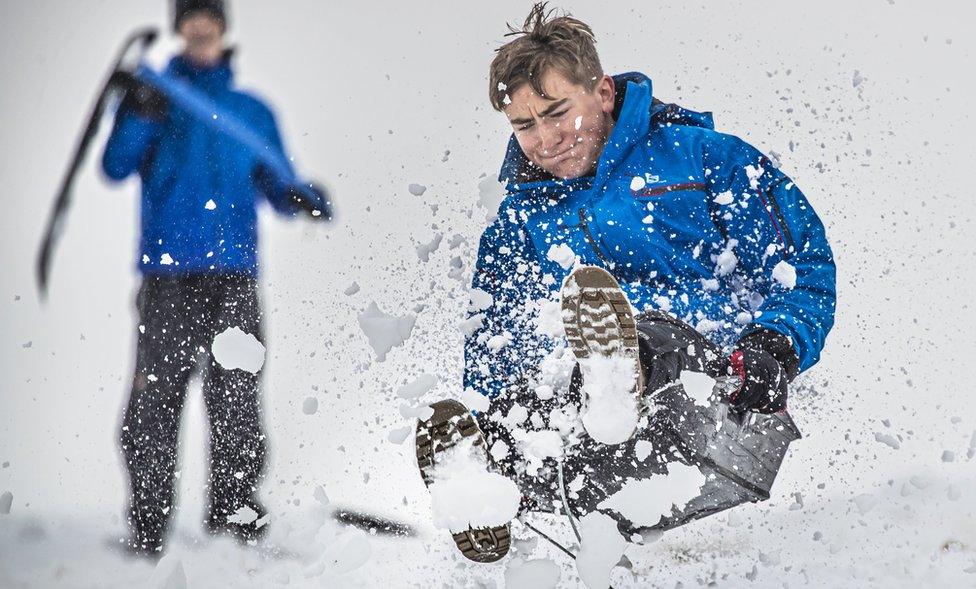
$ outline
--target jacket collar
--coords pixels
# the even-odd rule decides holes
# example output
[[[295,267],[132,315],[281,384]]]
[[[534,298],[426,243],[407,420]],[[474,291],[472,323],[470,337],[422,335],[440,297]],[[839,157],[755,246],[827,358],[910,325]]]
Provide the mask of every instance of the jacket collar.
[[[196,86],[206,90],[216,90],[229,88],[233,81],[233,73],[230,63],[233,51],[228,50],[216,65],[202,67],[195,64],[182,55],[178,55],[172,58],[167,68],[167,75],[183,79]]]
[[[514,135],[510,138],[498,181],[506,183],[508,192],[516,192],[546,186],[569,188],[582,183],[598,182],[612,171],[613,167],[639,139],[647,135],[651,129],[667,124],[678,124],[713,129],[712,115],[708,112],[699,113],[653,98],[651,78],[638,72],[629,72],[613,76],[617,91],[612,115],[617,123],[601,154],[597,167],[596,178],[591,176],[572,180],[561,180],[531,163],[520,147]]]

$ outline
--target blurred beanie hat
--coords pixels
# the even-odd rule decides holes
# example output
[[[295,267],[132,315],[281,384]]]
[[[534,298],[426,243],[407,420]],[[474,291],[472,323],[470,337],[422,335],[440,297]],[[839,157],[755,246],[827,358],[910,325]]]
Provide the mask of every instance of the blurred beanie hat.
[[[194,12],[199,11],[204,11],[208,12],[215,18],[219,20],[223,23],[225,30],[228,26],[225,4],[223,0],[175,0],[174,13],[174,31],[178,31],[180,24],[185,17]]]

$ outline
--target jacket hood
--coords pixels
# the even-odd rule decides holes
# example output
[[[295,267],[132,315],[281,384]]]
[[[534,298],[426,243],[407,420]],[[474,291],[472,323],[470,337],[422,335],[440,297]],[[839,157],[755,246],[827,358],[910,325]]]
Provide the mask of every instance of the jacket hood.
[[[618,126],[622,123],[631,126],[641,126],[639,120],[621,120],[621,115],[626,119],[643,114],[634,112],[635,103],[650,97],[648,108],[649,116],[649,127],[646,131],[668,124],[691,126],[714,129],[711,112],[696,112],[671,103],[666,103],[653,97],[651,79],[638,71],[613,75],[616,91],[614,109],[612,115]],[[535,165],[526,157],[513,134],[510,138],[505,157],[498,180],[506,184],[509,192],[519,191],[519,185],[541,182],[572,182],[571,180],[562,181]],[[615,127],[614,135],[618,134]]]

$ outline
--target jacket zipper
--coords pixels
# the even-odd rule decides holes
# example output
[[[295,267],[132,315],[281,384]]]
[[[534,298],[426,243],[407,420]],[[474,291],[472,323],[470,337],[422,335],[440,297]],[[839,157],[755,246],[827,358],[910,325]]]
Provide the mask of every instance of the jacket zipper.
[[[602,253],[589,229],[586,218],[585,209],[582,208],[578,210],[580,226],[582,228],[587,241],[600,260],[609,268],[613,268],[614,264]]]
[[[794,240],[778,202],[773,193],[773,189],[783,184],[786,180],[784,179],[775,185],[768,188],[766,192],[768,197],[770,206],[774,214],[781,229],[785,247],[784,258],[789,259],[796,250]]]

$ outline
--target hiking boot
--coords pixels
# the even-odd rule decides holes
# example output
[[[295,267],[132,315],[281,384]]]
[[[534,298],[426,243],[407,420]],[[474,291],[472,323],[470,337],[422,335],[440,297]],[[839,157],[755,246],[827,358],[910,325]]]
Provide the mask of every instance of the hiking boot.
[[[582,421],[587,433],[597,441],[609,445],[623,443],[633,436],[640,418],[645,378],[640,364],[637,328],[633,309],[617,281],[610,273],[599,267],[583,266],[575,269],[564,281],[561,293],[562,316],[566,338],[583,373]]]
[[[459,401],[449,399],[440,401],[430,405],[434,412],[429,419],[418,422],[415,443],[419,470],[424,483],[429,487],[434,481],[434,468],[439,462],[441,453],[463,442],[471,443],[476,452],[484,454],[486,464],[488,464],[487,446],[483,435],[469,409]],[[510,522],[499,526],[476,528],[469,527],[466,531],[452,534],[457,547],[466,558],[479,563],[489,563],[498,561],[508,553],[511,541]]]

